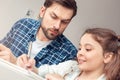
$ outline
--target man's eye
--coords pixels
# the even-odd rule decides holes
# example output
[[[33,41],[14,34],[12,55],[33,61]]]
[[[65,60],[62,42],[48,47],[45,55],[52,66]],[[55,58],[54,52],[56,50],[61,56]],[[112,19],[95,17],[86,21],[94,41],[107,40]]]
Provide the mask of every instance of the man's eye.
[[[68,21],[62,21],[63,24],[68,24],[70,22]]]
[[[58,18],[54,15],[52,15],[50,16],[54,19]]]

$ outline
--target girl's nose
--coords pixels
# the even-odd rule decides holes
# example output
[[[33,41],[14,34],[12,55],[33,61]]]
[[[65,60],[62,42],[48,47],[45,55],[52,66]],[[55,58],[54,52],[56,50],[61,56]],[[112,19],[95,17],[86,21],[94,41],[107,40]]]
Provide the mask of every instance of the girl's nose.
[[[84,55],[84,50],[79,50],[77,54],[78,56],[83,55]]]

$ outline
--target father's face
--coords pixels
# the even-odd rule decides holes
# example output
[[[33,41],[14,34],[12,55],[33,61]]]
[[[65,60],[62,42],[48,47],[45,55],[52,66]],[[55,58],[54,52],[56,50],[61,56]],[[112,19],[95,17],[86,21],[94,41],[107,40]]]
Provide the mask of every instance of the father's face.
[[[52,40],[56,38],[58,36],[63,33],[67,26],[70,22],[73,15],[73,10],[66,8],[56,3],[55,3],[48,8],[42,7],[40,13],[41,18],[42,16],[41,28],[43,32],[47,39]]]

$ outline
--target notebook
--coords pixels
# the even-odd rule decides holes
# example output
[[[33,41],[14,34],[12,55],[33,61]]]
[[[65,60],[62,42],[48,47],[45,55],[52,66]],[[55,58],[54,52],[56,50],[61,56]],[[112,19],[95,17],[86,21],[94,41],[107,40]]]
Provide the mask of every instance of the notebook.
[[[0,80],[46,80],[44,78],[38,75],[31,71],[26,70],[20,67],[9,62],[2,59],[0,59]]]

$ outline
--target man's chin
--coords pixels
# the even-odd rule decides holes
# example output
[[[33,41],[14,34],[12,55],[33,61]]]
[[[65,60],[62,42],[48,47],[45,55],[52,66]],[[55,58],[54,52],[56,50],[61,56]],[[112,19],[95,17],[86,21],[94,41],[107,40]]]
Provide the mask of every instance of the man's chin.
[[[50,40],[54,40],[58,37],[56,36],[55,36],[46,37]]]

